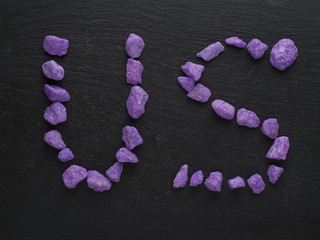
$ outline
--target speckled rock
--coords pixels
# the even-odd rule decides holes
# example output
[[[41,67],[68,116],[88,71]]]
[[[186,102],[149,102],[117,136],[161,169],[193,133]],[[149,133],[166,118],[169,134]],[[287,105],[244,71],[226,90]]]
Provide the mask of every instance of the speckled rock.
[[[185,64],[181,66],[181,68],[184,73],[195,81],[198,81],[201,77],[202,73],[204,70],[204,66],[199,64],[197,64],[190,62],[186,62]]]
[[[228,120],[230,120],[234,118],[235,111],[235,107],[228,103],[222,100],[218,99],[217,99],[213,101],[211,105],[213,109],[219,116]]]
[[[55,85],[51,85],[45,84],[44,87],[44,91],[46,95],[49,99],[50,101],[55,102],[66,102],[70,100],[70,96],[66,89],[60,87]]]
[[[58,155],[58,159],[62,162],[66,162],[74,159],[74,156],[72,152],[69,148],[64,148],[66,149],[61,150]]]
[[[248,51],[253,58],[255,59],[259,59],[263,56],[265,52],[268,48],[269,47],[258,39],[253,39],[248,43],[247,47]]]
[[[179,83],[183,89],[184,88],[187,92],[189,92],[194,88],[195,82],[192,78],[188,77],[181,76],[177,78]]]
[[[208,101],[211,95],[211,93],[209,89],[203,85],[199,83],[186,95],[190,98],[197,101],[204,103]]]
[[[64,68],[58,64],[53,60],[51,60],[44,63],[43,62],[42,69],[43,73],[47,78],[52,79],[58,81],[62,80],[64,77]]]
[[[88,174],[87,170],[84,168],[80,166],[76,165],[72,165],[66,169],[62,176],[63,180],[64,183],[66,187],[72,189],[76,187],[78,183],[87,178]]]
[[[62,56],[66,54],[67,54],[69,46],[69,42],[67,39],[63,39],[56,36],[49,36],[49,35],[45,37],[43,43],[43,48],[48,54],[53,55]]]
[[[270,56],[270,62],[272,66],[282,71],[289,67],[293,64],[296,59],[298,55],[298,50],[294,43],[291,39],[281,39],[274,45],[271,51]]]
[[[53,125],[54,125],[58,124],[67,120],[67,116],[66,109],[62,104],[58,102],[55,102],[53,103],[45,109],[44,115],[44,119]]]
[[[244,108],[242,108],[238,110],[237,115],[237,123],[241,126],[245,126],[251,128],[256,128],[259,126],[260,122],[260,121],[257,115],[252,111],[248,110]]]
[[[241,39],[238,38],[240,37],[230,37],[226,39],[225,42],[230,45],[240,48],[242,48],[246,47],[246,43]]]
[[[185,187],[186,184],[188,179],[188,165],[186,164],[184,164],[180,169],[176,175],[174,180],[173,183],[173,187],[176,188],[180,188]]]
[[[252,190],[254,194],[260,194],[265,188],[265,184],[262,178],[259,174],[255,174],[251,176],[247,181],[249,186]]]
[[[132,126],[125,126],[122,130],[122,139],[124,142],[127,149],[130,150],[134,149],[137,146],[142,144],[143,142],[143,140],[140,134],[136,128]]]
[[[288,137],[284,136],[276,138],[273,144],[269,150],[266,156],[267,158],[272,159],[281,160],[285,160],[290,146],[289,139]]]
[[[270,118],[266,120],[265,120],[262,125],[262,130],[263,134],[273,139],[274,139],[278,136],[279,130],[279,126],[278,122],[276,118]]]
[[[56,130],[52,130],[47,132],[44,134],[44,141],[51,146],[55,148],[60,150],[66,148],[66,146],[64,142],[60,133]]]
[[[195,187],[199,185],[203,182],[203,174],[201,170],[196,171],[191,177],[189,186]]]
[[[236,177],[228,180],[228,185],[230,189],[242,188],[245,187],[245,182],[243,178],[239,176]]]
[[[138,86],[133,86],[135,87],[132,87],[126,103],[128,113],[132,118],[137,119],[145,112],[145,106],[149,98],[149,96],[142,88]]]
[[[126,148],[122,147],[123,148],[120,148],[116,154],[116,157],[119,162],[124,163],[126,162],[131,163],[137,163],[138,161],[138,159],[136,155],[132,152]]]
[[[91,170],[89,171],[88,172],[87,181],[88,187],[92,189],[96,192],[102,192],[110,190],[112,184],[110,180],[95,170]]]
[[[143,83],[142,82],[142,75],[144,67],[143,66],[140,61],[130,58],[127,62],[126,77],[127,83],[134,85]]]
[[[117,162],[109,168],[106,172],[107,177],[112,181],[115,182],[119,182],[121,177],[121,174],[123,170],[123,164],[119,162]]]
[[[141,54],[143,50],[145,45],[143,39],[139,36],[133,33],[131,33],[126,41],[126,45],[125,48],[128,55],[132,58],[136,58],[140,57]]]
[[[210,61],[215,58],[226,49],[224,47],[220,42],[217,42],[210,45],[197,54],[196,56],[203,59],[205,61]]]
[[[269,181],[274,184],[278,181],[283,172],[284,171],[282,167],[279,167],[274,165],[270,165],[268,169],[267,174],[269,178]]]
[[[205,181],[205,183],[204,183],[207,189],[211,191],[215,191],[220,192],[221,190],[221,186],[223,179],[222,173],[220,172],[211,172],[209,176]]]

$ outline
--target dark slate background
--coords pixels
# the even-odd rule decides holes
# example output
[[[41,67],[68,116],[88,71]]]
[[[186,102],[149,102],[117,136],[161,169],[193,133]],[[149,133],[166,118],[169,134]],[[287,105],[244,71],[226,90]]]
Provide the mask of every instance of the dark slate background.
[[[120,1],[95,0],[77,1],[17,1],[2,0],[0,12],[0,119],[1,239],[149,239],[319,239],[320,219],[320,146],[319,142],[320,102],[319,46],[320,32],[320,1],[271,0],[259,1],[238,0]],[[110,192],[95,193],[83,182],[74,190],[66,190],[61,179],[62,172],[72,163],[103,172],[115,161],[115,153],[122,146],[121,129],[128,124],[137,126],[146,143],[134,150],[140,160],[139,164],[125,166],[120,184],[114,184]],[[264,157],[272,142],[257,129],[238,127],[236,122],[219,119],[209,105],[214,98],[224,99],[239,108],[244,107],[255,111],[262,120],[271,117],[279,118],[280,134],[289,136],[291,145],[287,160],[277,163],[286,170],[275,187],[268,183],[266,171],[271,161]],[[150,95],[145,114],[137,121],[130,120],[124,105],[131,87],[125,83],[125,69],[127,58],[124,48],[125,41],[131,31],[142,36],[146,45],[140,60],[145,67],[142,86]],[[68,121],[55,128],[43,120],[43,111],[50,103],[43,93],[43,83],[53,83],[42,75],[41,64],[52,58],[65,68],[65,79],[57,84],[69,90],[71,101],[67,103]],[[223,54],[207,64],[194,55],[208,45],[235,35],[247,41],[257,37],[270,46],[265,56],[256,62],[246,51],[228,46]],[[213,97],[207,104],[201,104],[188,99],[175,79],[182,73],[179,67],[188,60],[206,65],[201,82],[212,90]],[[191,173],[201,168],[206,176],[213,170],[223,171],[224,180],[221,193],[208,192],[203,186],[196,189],[187,188],[175,190],[171,187],[173,178],[183,163],[189,163]],[[270,50],[277,41],[286,37],[293,39],[299,50],[299,57],[292,67],[284,72],[274,69],[269,63]],[[74,152],[76,159],[71,163],[61,163],[57,158],[57,151],[43,143],[43,134],[50,129],[60,130],[66,143]],[[239,175],[246,178],[257,172],[261,174],[266,182],[266,190],[259,196],[253,195],[248,188],[231,192],[227,187],[226,179]],[[48,34],[70,39],[69,53],[61,58],[47,55],[42,49],[43,38]]]

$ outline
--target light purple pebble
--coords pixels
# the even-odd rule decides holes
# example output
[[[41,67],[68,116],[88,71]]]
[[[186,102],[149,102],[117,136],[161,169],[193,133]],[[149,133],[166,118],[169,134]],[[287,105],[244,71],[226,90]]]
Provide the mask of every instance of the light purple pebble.
[[[62,56],[66,54],[68,52],[69,42],[67,39],[62,39],[56,36],[46,36],[44,39],[43,46],[44,50],[51,55],[55,55]]]
[[[45,84],[44,87],[44,91],[46,95],[49,99],[50,101],[55,102],[66,102],[70,100],[70,96],[66,89],[60,87],[55,85],[51,85]]]
[[[262,130],[263,134],[273,139],[275,139],[278,135],[279,130],[279,126],[278,122],[276,118],[270,118],[266,120],[265,120],[262,125]]]
[[[272,66],[282,71],[284,70],[293,64],[296,59],[298,55],[298,50],[294,43],[291,39],[281,39],[274,45],[271,51],[270,56],[270,62]]]
[[[176,188],[180,188],[185,187],[186,184],[188,179],[188,165],[186,164],[184,164],[180,169],[176,175],[174,180],[173,183],[173,187]]]
[[[251,56],[255,59],[260,59],[264,54],[268,47],[269,46],[265,44],[258,39],[253,39],[248,43],[247,48],[247,49]]]
[[[66,146],[64,142],[60,133],[56,130],[52,130],[47,132],[44,134],[44,141],[51,146],[57,149],[62,150],[60,149],[65,149]]]
[[[185,64],[181,66],[182,71],[188,76],[192,78],[193,80],[198,81],[201,77],[202,73],[204,70],[204,66],[199,64],[197,64],[190,62],[186,62]]]
[[[276,183],[282,174],[284,170],[283,169],[283,168],[273,165],[270,165],[267,172],[269,179],[270,182],[274,184]]]
[[[126,75],[127,83],[134,85],[143,83],[142,82],[142,80],[141,76],[144,68],[140,61],[130,58],[127,62],[127,68]]]
[[[109,168],[106,172],[107,177],[112,181],[115,182],[119,182],[121,177],[121,174],[123,170],[123,164],[119,162],[117,162]]]
[[[226,39],[225,42],[230,45],[232,45],[239,48],[243,48],[247,45],[246,44],[242,39],[239,39],[239,37],[230,37]]]
[[[87,181],[88,187],[92,189],[96,192],[103,192],[111,189],[112,184],[110,180],[95,170],[89,170],[88,172]]]
[[[195,172],[192,176],[190,180],[190,184],[188,185],[195,187],[199,185],[203,182],[203,174],[201,170],[199,170]]]
[[[139,36],[133,33],[131,33],[126,41],[126,45],[125,48],[128,55],[132,58],[136,58],[140,57],[141,54],[143,50],[145,45],[143,39]]]
[[[242,177],[238,176],[236,177],[228,180],[228,185],[230,189],[233,189],[245,187],[245,182]]]
[[[209,61],[213,59],[219,55],[219,54],[225,50],[224,46],[219,42],[217,42],[210,45],[197,54],[196,56],[203,59],[204,60],[208,62]]]
[[[62,176],[63,177],[63,181],[66,187],[72,189],[76,187],[78,183],[87,178],[88,174],[87,170],[84,168],[80,166],[76,165],[72,165],[66,169]]]
[[[66,149],[61,150],[58,155],[58,159],[62,162],[66,162],[74,159],[74,156],[72,152],[69,148],[64,148]]]
[[[195,82],[192,78],[188,77],[181,76],[177,78],[179,83],[183,89],[184,88],[187,92],[189,92],[194,88]]]
[[[66,109],[62,104],[58,102],[55,102],[53,103],[45,109],[44,115],[44,119],[53,125],[63,122],[67,120],[67,116]]]
[[[145,106],[149,98],[149,96],[142,88],[138,86],[133,86],[135,87],[132,87],[126,103],[128,113],[132,118],[137,119],[145,112]]]
[[[211,93],[209,89],[203,85],[199,83],[186,95],[190,98],[197,101],[204,103],[208,101],[211,95]]]
[[[205,181],[205,183],[204,183],[207,189],[211,191],[215,191],[220,192],[221,190],[221,186],[223,179],[222,173],[220,172],[211,172],[209,176]]]
[[[127,149],[131,150],[135,148],[137,146],[143,143],[143,139],[138,131],[135,127],[129,126],[125,126],[122,130],[122,140],[123,140],[125,144]]]
[[[254,194],[259,194],[264,190],[265,186],[265,184],[262,178],[259,174],[255,174],[251,176],[247,181],[249,186],[252,190]]]
[[[260,122],[260,121],[257,115],[252,111],[248,110],[244,108],[242,108],[238,110],[237,115],[237,123],[241,126],[245,126],[251,128],[256,128],[259,126]]]
[[[235,111],[235,107],[228,103],[222,100],[218,99],[217,99],[213,101],[211,105],[213,109],[217,114],[218,115],[223,118],[230,120],[234,118]]]
[[[44,63],[43,62],[42,69],[43,73],[47,78],[52,79],[58,81],[62,80],[64,77],[64,71],[63,67],[58,64],[53,60],[51,60]]]
[[[123,148],[120,148],[116,154],[116,157],[118,161],[122,163],[126,162],[133,163],[137,163],[138,161],[138,159],[136,155],[132,152],[126,148],[125,147],[121,147]]]
[[[289,139],[288,137],[284,136],[276,138],[273,144],[267,153],[266,157],[270,159],[282,160],[286,160],[286,157],[290,146]]]

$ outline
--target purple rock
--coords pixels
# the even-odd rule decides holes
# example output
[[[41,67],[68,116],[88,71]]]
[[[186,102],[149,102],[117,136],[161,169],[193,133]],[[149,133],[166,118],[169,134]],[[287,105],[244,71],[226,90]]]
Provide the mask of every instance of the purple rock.
[[[95,170],[89,170],[88,172],[87,181],[88,187],[92,189],[96,192],[103,192],[111,189],[112,184],[110,180]]]
[[[209,89],[203,85],[199,83],[186,95],[190,98],[197,101],[204,103],[208,101],[211,95],[211,93]]]
[[[143,83],[142,82],[142,80],[141,76],[144,68],[140,61],[129,58],[127,64],[127,71],[126,73],[127,83],[134,85]]]
[[[248,110],[244,108],[242,108],[238,110],[237,115],[237,123],[241,126],[245,126],[251,128],[256,128],[259,126],[260,122],[260,121],[257,115],[252,111]]]
[[[121,147],[123,148],[120,148],[116,154],[116,157],[119,162],[123,163],[127,162],[132,163],[137,163],[138,161],[138,159],[136,155],[132,152],[126,148],[125,147]]]
[[[145,106],[149,98],[149,96],[142,88],[138,86],[133,86],[135,87],[132,87],[126,103],[128,113],[132,118],[137,119],[145,112]]]
[[[242,39],[239,39],[239,37],[230,37],[226,39],[225,42],[230,45],[232,45],[239,48],[243,48],[247,45],[246,44]]]
[[[213,109],[217,114],[218,115],[223,118],[230,120],[234,118],[235,111],[235,107],[228,103],[222,100],[218,99],[217,99],[213,101],[211,105]]]
[[[107,177],[112,181],[115,182],[119,182],[121,177],[121,174],[123,170],[123,164],[119,162],[117,162],[109,168],[106,172]]]
[[[128,55],[132,58],[138,58],[141,54],[143,50],[145,45],[143,39],[139,36],[133,33],[131,33],[126,41],[126,45],[125,48]]]
[[[238,176],[236,177],[228,180],[228,185],[230,189],[233,189],[245,187],[245,182],[242,177]]]
[[[218,56],[221,52],[223,52],[225,48],[224,47],[220,42],[217,42],[210,45],[197,54],[196,56],[203,59],[204,60],[208,62],[209,61],[213,59]]]
[[[66,162],[74,159],[74,156],[72,152],[69,148],[64,148],[66,149],[61,150],[58,155],[58,159],[62,162]]]
[[[80,166],[76,165],[72,165],[66,169],[62,176],[63,177],[63,181],[66,187],[72,189],[76,187],[78,183],[87,178],[88,174],[87,170],[84,168]]]
[[[55,102],[53,103],[45,109],[44,115],[44,119],[53,125],[63,122],[67,120],[67,116],[66,109],[62,104],[58,102]]]
[[[66,54],[68,52],[69,42],[67,39],[62,39],[58,37],[54,36],[46,36],[44,39],[43,43],[43,47],[46,52],[51,55],[55,55],[62,56]]]
[[[282,174],[283,172],[283,168],[275,166],[276,165],[270,165],[267,172],[268,178],[269,176],[269,181],[274,184],[276,183]]]
[[[203,174],[201,170],[199,170],[195,172],[192,176],[190,180],[190,184],[188,185],[195,187],[199,185],[203,182]]]
[[[254,194],[259,194],[264,190],[265,186],[265,184],[262,178],[259,174],[255,174],[251,176],[247,181],[249,186],[252,190]]]
[[[47,78],[52,79],[58,81],[62,80],[64,77],[64,71],[63,67],[58,64],[53,60],[51,60],[46,62],[42,65],[42,69],[43,73]]]
[[[247,47],[248,51],[253,58],[256,59],[260,59],[264,54],[268,47],[267,45],[262,42],[258,39],[253,39],[248,43]]]
[[[195,82],[192,78],[188,77],[181,76],[177,78],[179,83],[183,89],[184,88],[187,92],[189,92],[194,88]]]
[[[46,95],[49,99],[50,101],[55,102],[66,102],[70,100],[70,96],[66,89],[60,87],[55,85],[51,85],[45,84],[44,87],[44,91]]]
[[[262,130],[263,134],[264,134],[269,137],[273,139],[275,139],[278,135],[279,130],[279,126],[278,122],[276,118],[270,118],[266,120],[265,120],[262,125]]]
[[[55,148],[60,150],[65,148],[66,146],[64,142],[60,133],[56,130],[52,130],[47,132],[44,134],[44,141],[51,146]]]
[[[270,56],[270,62],[272,66],[282,71],[291,66],[296,59],[298,55],[298,51],[297,48],[294,43],[291,39],[281,39],[274,45],[271,51]]]
[[[122,139],[124,142],[127,149],[131,150],[135,148],[137,146],[143,143],[143,140],[140,134],[136,128],[131,126],[125,126],[122,130]]]
[[[173,187],[176,188],[180,188],[185,187],[186,184],[188,179],[188,165],[186,164],[184,164],[180,169],[176,175],[174,180],[173,183]]]
[[[272,159],[281,160],[285,160],[290,146],[289,142],[289,138],[285,136],[280,137],[276,138],[273,144],[269,150],[266,156],[267,158]]]
[[[201,76],[203,71],[204,71],[204,66],[199,64],[197,64],[190,62],[186,62],[185,64],[181,66],[182,71],[188,76],[194,80],[197,81],[199,80]]]
[[[211,172],[209,176],[205,181],[205,183],[204,183],[207,189],[211,191],[215,191],[220,192],[221,190],[221,186],[223,179],[222,173],[220,172]]]

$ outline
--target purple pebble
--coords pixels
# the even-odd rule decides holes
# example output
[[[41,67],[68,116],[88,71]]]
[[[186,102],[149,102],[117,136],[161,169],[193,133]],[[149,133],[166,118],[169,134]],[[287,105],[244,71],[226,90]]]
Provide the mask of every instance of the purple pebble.
[[[283,168],[275,166],[276,165],[270,165],[268,169],[267,174],[269,178],[269,181],[274,184],[278,181],[284,170],[283,169]]]
[[[142,80],[141,76],[144,68],[140,61],[130,58],[127,62],[127,68],[126,75],[127,83],[134,85],[143,83],[142,82]]]
[[[217,42],[210,45],[197,54],[196,56],[203,59],[204,60],[208,62],[209,61],[213,59],[219,55],[219,54],[225,50],[224,46],[219,42]]]
[[[251,128],[256,128],[259,126],[260,122],[260,121],[257,115],[252,111],[248,110],[244,108],[242,108],[238,110],[237,115],[237,123],[241,126],[245,126]]]
[[[289,139],[288,137],[284,136],[276,138],[273,144],[269,150],[266,156],[267,158],[272,159],[281,160],[285,160],[290,146]]]
[[[220,172],[211,172],[209,176],[205,181],[205,183],[204,183],[207,189],[211,191],[215,191],[220,192],[221,190],[221,186],[223,179],[222,173]]]
[[[265,186],[265,184],[262,178],[259,174],[255,174],[251,176],[247,181],[249,186],[252,190],[254,194],[259,194],[264,190]]]
[[[230,120],[234,118],[235,111],[235,107],[228,103],[222,100],[218,99],[217,99],[213,101],[211,105],[213,109],[217,114],[218,115],[223,118]]]
[[[188,77],[181,76],[177,78],[179,83],[183,89],[184,88],[187,92],[189,92],[194,88],[195,82],[192,78]]]
[[[296,59],[298,55],[298,52],[297,48],[294,43],[291,39],[281,39],[274,45],[271,51],[270,56],[270,62],[272,66],[282,71],[284,70],[293,64]]]
[[[233,189],[245,187],[245,182],[242,177],[238,176],[236,177],[228,180],[228,185],[230,189]]]
[[[119,162],[117,162],[109,168],[106,172],[107,177],[112,181],[115,182],[119,182],[121,177],[121,174],[123,170],[123,164]]]
[[[44,134],[44,141],[51,146],[57,149],[61,150],[66,148],[66,146],[64,142],[60,133],[56,130],[52,130],[47,132]]]
[[[51,60],[46,62],[42,65],[42,69],[43,73],[47,78],[52,79],[58,81],[62,80],[64,77],[64,71],[63,67],[58,64],[53,60]]]
[[[255,59],[260,59],[264,54],[268,47],[267,45],[262,42],[258,39],[253,39],[248,43],[247,48],[247,49],[251,56]]]
[[[139,36],[133,33],[131,33],[126,41],[126,45],[125,48],[128,55],[132,58],[136,58],[140,57],[141,54],[143,50],[145,45],[143,39]]]
[[[58,159],[62,162],[66,162],[74,159],[74,156],[72,152],[69,148],[64,148],[66,149],[61,150],[58,155]]]
[[[53,103],[45,109],[44,115],[44,119],[53,125],[63,122],[67,120],[67,116],[66,109],[62,104],[58,102],[55,102]]]
[[[143,143],[143,140],[140,134],[136,128],[131,126],[125,126],[122,130],[122,140],[123,140],[125,144],[127,149],[130,150],[134,149],[137,146]]]
[[[201,170],[199,170],[195,172],[192,176],[190,180],[190,184],[188,185],[195,187],[199,185],[203,182],[203,174]]]
[[[87,170],[84,168],[80,166],[76,165],[72,165],[66,169],[62,176],[63,177],[63,181],[66,187],[72,189],[76,187],[78,183],[87,178],[88,174]]]
[[[66,89],[60,87],[55,85],[51,85],[45,84],[44,87],[44,91],[46,95],[49,99],[50,101],[55,102],[66,102],[70,100],[70,96]]]
[[[136,155],[132,152],[126,148],[125,147],[121,147],[123,148],[120,148],[116,154],[116,157],[119,162],[123,163],[127,162],[132,163],[137,163],[138,161],[138,159]]]
[[[145,106],[149,98],[149,96],[142,88],[138,86],[133,86],[135,87],[132,87],[126,103],[128,113],[132,118],[137,119],[145,112]]]
[[[242,39],[239,39],[239,37],[230,37],[226,39],[225,42],[230,45],[232,45],[239,48],[243,48],[247,45],[246,44]]]
[[[209,89],[203,85],[199,83],[186,95],[190,98],[197,101],[204,103],[208,101],[211,95],[211,93]]]
[[[89,170],[88,172],[87,181],[88,187],[92,189],[96,192],[103,192],[111,189],[112,184],[110,180],[95,170]]]
[[[69,42],[67,39],[62,39],[58,37],[54,36],[47,36],[44,38],[43,47],[44,49],[48,54],[53,55],[63,56],[64,55],[68,52]]]
[[[270,118],[266,120],[265,120],[262,125],[262,130],[263,134],[273,139],[275,139],[278,135],[279,130],[279,126],[278,122],[276,118]]]
[[[203,71],[204,71],[204,66],[199,64],[197,64],[190,62],[186,62],[185,64],[181,66],[181,68],[184,73],[195,81],[197,81],[199,80],[201,76]]]
[[[185,187],[186,184],[188,179],[188,165],[186,164],[184,164],[180,169],[176,175],[174,180],[173,183],[173,187],[176,188],[180,188]]]

